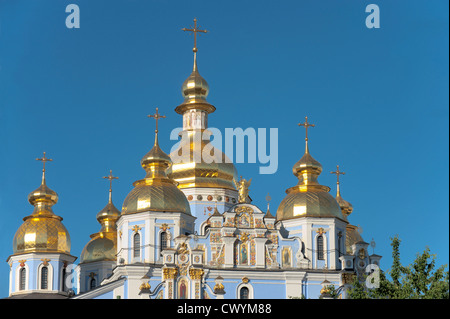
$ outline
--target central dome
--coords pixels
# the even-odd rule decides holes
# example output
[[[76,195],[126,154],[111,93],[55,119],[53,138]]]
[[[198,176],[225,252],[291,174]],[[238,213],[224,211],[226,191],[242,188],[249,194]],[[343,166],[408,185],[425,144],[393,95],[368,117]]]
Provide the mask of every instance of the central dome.
[[[166,173],[177,182],[180,189],[195,187],[218,188],[222,188],[235,190],[235,186],[233,180],[237,178],[237,172],[234,165],[226,155],[218,149],[212,146],[210,140],[204,140],[195,136],[205,134],[206,130],[199,130],[195,131],[189,131],[182,139],[177,149],[170,154],[173,163]]]

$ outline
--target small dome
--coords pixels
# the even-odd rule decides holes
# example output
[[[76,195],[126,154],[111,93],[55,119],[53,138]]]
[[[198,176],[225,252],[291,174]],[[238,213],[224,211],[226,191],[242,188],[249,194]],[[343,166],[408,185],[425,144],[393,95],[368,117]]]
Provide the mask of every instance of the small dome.
[[[215,112],[215,107],[209,103],[206,99],[209,93],[209,86],[205,79],[199,74],[197,66],[196,57],[196,52],[194,55],[194,65],[193,70],[189,77],[182,83],[181,91],[184,101],[181,105],[177,106],[175,110],[178,114],[182,114],[188,110],[192,109],[203,110],[209,114]]]
[[[156,162],[158,162],[167,167],[170,167],[171,163],[171,160],[169,156],[164,152],[162,150],[159,146],[160,145],[156,143],[153,147],[141,160],[141,166],[147,171],[148,168]]]
[[[199,73],[196,68],[191,74],[184,82],[181,89],[182,94],[185,100],[190,103],[201,102],[206,102],[206,98],[209,93],[209,86],[207,82]]]
[[[39,203],[47,203],[53,205],[57,203],[58,201],[58,197],[57,193],[52,190],[45,184],[45,180],[43,180],[43,182],[40,186],[40,187],[35,190],[28,195],[28,200],[30,204],[34,206]]]
[[[100,232],[91,235],[91,240],[87,243],[82,252],[80,258],[80,263],[86,263],[98,261],[116,261],[117,245],[117,229],[116,222],[120,216],[120,211],[116,208],[112,202],[112,191],[110,186],[109,195],[109,203],[96,215],[97,219],[102,226]]]
[[[85,263],[99,261],[115,261],[117,252],[117,236],[116,232],[100,232],[91,236],[91,240],[87,243],[82,252],[80,256],[80,263]]]
[[[351,214],[353,210],[353,206],[347,201],[343,199],[339,194],[335,199],[340,207],[341,210],[344,217],[346,218]]]
[[[318,175],[322,172],[322,165],[310,155],[309,151],[302,156],[302,157],[299,161],[294,164],[293,169],[293,174],[298,177],[301,173],[302,171],[307,169],[312,170]]]
[[[120,212],[114,205],[111,201],[97,214],[96,218],[101,224],[103,220],[108,219],[112,219],[115,221],[119,218],[121,213]]]

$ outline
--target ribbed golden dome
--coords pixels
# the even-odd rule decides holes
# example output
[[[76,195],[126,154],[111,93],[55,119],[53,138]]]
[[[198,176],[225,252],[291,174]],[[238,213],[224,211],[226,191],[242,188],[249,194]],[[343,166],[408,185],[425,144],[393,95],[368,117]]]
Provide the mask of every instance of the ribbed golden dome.
[[[173,161],[172,167],[167,170],[168,176],[178,182],[178,187],[182,189],[187,188],[196,187],[236,189],[233,181],[238,179],[237,172],[234,165],[226,155],[212,145],[209,140],[204,140],[195,136],[201,136],[207,130],[193,130],[187,132],[186,136],[182,138],[177,149],[170,154]],[[211,156],[205,158],[205,153]]]
[[[344,219],[339,206],[335,198],[328,193],[330,188],[326,186],[320,185],[317,179],[322,171],[322,165],[312,157],[309,151],[308,142],[306,139],[306,148],[305,153],[301,159],[293,166],[293,173],[299,180],[297,185],[286,190],[287,196],[283,199],[278,208],[276,216],[278,220],[285,220],[303,217],[330,217]]]
[[[13,253],[16,254],[32,252],[53,252],[70,253],[71,243],[69,233],[65,227],[61,222],[63,218],[54,214],[51,207],[56,204],[58,200],[58,195],[46,185],[45,176],[45,171],[44,169],[41,186],[29,194],[28,199],[31,204],[35,207],[33,213],[29,216],[23,218],[24,222],[19,228],[16,233],[13,240]]]
[[[133,183],[134,188],[127,196],[124,201],[122,208],[122,214],[128,214],[146,211],[171,212],[180,212],[190,214],[190,206],[184,194],[176,186],[177,183],[166,175],[166,171],[171,165],[170,157],[161,150],[158,143],[158,136],[156,130],[155,143],[152,149],[145,155],[141,161],[141,165],[147,172],[146,177]]]

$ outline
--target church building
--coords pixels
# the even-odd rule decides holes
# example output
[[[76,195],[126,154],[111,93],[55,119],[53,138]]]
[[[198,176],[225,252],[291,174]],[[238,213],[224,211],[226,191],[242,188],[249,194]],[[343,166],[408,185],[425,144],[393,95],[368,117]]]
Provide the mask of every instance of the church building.
[[[70,236],[60,217],[51,210],[58,200],[58,195],[47,186],[45,176],[46,153],[40,160],[44,165],[41,185],[27,197],[34,209],[15,233],[12,255],[6,260],[10,266],[9,298],[133,299],[247,299],[330,298],[331,291],[338,298],[346,298],[346,292],[355,278],[363,278],[369,265],[379,265],[381,256],[368,253],[368,243],[364,242],[356,226],[350,224],[349,217],[353,210],[352,205],[341,197],[339,177],[343,174],[337,165],[337,196],[330,195],[330,187],[320,184],[322,165],[311,155],[307,129],[315,126],[306,119],[300,124],[306,131],[304,155],[293,166],[293,178],[290,185],[279,185],[287,188],[285,197],[275,211],[270,211],[269,203],[265,210],[252,204],[249,194],[250,181],[239,176],[235,167],[225,154],[211,145],[208,136],[208,118],[217,109],[207,101],[210,86],[198,71],[196,35],[200,31],[194,19],[194,28],[183,30],[194,33],[194,60],[192,72],[182,85],[183,102],[174,109],[183,125],[182,137],[176,150],[167,155],[158,144],[159,120],[165,117],[158,110],[151,116],[156,122],[153,147],[139,160],[145,173],[134,182],[120,209],[113,204],[112,183],[116,178],[111,173],[106,177],[110,182],[108,203],[95,217],[100,224],[98,233],[92,234],[78,259],[70,254],[71,246]],[[214,161],[204,161],[204,149],[214,156]],[[255,198],[262,195],[252,194]]]

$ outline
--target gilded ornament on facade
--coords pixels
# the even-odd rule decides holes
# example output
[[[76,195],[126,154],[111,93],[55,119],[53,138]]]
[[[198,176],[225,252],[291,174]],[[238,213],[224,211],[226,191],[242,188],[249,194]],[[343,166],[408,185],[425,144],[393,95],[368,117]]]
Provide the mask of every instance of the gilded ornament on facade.
[[[364,248],[362,248],[359,250],[358,257],[361,259],[365,259],[366,255],[365,257],[365,252]]]
[[[204,270],[202,269],[190,268],[189,271],[189,276],[194,280],[201,280],[203,275],[204,275]]]
[[[245,284],[247,284],[249,282],[249,278],[245,276],[245,277],[242,278],[242,282]]]
[[[49,264],[50,259],[44,258],[40,260],[42,261],[44,266],[48,266]]]
[[[132,229],[133,231],[137,233],[140,229],[141,231],[141,227],[137,226],[139,225],[134,225]]]
[[[163,280],[172,280],[176,278],[178,274],[178,269],[176,268],[164,268],[163,271]]]
[[[144,290],[150,290],[151,286],[148,282],[146,282],[142,283],[139,287],[139,288],[141,291]]]
[[[163,223],[160,227],[160,228],[162,231],[166,231],[166,230],[170,229],[170,227],[167,223]]]
[[[248,180],[242,179],[242,176],[241,176],[239,181],[234,181],[235,184],[237,189],[238,189],[239,195],[238,202],[241,203],[246,203],[248,199],[249,188],[252,179]]]

